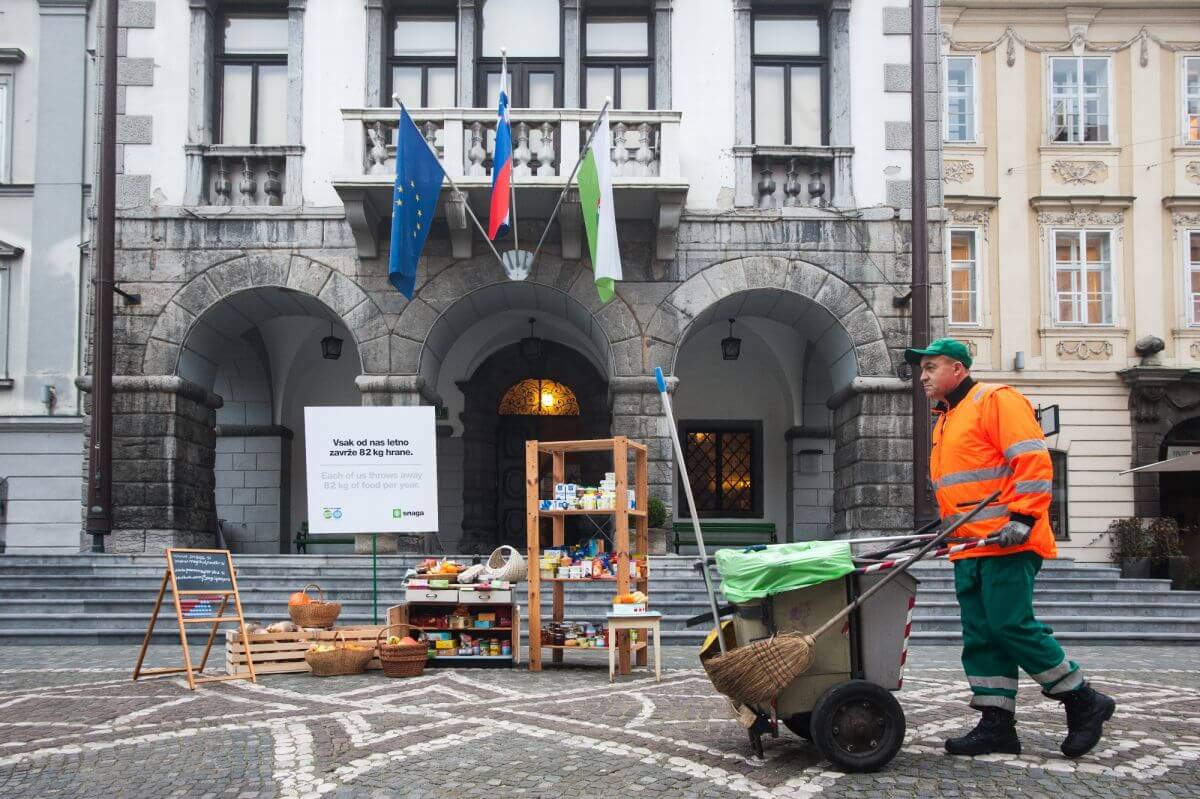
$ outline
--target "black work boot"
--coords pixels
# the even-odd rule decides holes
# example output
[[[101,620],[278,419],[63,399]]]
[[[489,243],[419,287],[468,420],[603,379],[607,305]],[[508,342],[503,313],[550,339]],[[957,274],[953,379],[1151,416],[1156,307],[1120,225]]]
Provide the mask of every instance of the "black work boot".
[[[1096,691],[1086,681],[1078,688],[1062,694],[1048,696],[1063,703],[1067,715],[1068,733],[1060,748],[1063,754],[1070,758],[1078,758],[1089,752],[1099,741],[1103,734],[1103,723],[1112,717],[1116,706],[1115,699]]]
[[[1015,729],[1015,713],[996,707],[983,707],[981,719],[974,729],[961,737],[949,739],[945,742],[945,749],[949,754],[972,756],[994,753],[1020,754],[1021,748]]]

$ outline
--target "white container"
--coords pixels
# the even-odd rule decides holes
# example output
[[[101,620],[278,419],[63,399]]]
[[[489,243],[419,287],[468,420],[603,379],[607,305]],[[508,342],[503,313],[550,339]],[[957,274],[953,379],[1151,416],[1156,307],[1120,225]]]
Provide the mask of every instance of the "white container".
[[[647,603],[635,603],[633,604],[612,604],[612,616],[632,616],[645,614],[647,611]]]
[[[457,601],[459,592],[457,588],[436,589],[425,587],[405,587],[405,602],[442,602],[453,603]]]
[[[512,602],[512,590],[493,590],[487,591],[463,588],[458,593],[458,601],[463,604],[507,604]]]

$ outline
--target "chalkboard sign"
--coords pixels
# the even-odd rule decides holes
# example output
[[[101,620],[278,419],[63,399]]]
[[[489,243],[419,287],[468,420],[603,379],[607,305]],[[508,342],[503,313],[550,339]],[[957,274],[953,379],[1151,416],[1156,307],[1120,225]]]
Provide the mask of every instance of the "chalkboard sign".
[[[175,585],[179,591],[222,591],[233,592],[233,584],[230,555],[227,550],[186,550],[172,549],[167,552],[169,566],[174,576]]]
[[[194,689],[198,683],[238,679],[257,681],[250,653],[246,652],[247,674],[234,673],[216,676],[196,676],[204,673],[220,623],[235,623],[239,625],[242,641],[248,641],[247,633],[230,552],[216,549],[183,549],[167,548],[166,553],[167,568],[164,573],[132,679],[185,673],[189,688]],[[159,613],[169,591],[181,634],[183,667],[142,669]],[[188,624],[208,624],[212,625],[198,668],[194,667],[188,646],[186,632]]]

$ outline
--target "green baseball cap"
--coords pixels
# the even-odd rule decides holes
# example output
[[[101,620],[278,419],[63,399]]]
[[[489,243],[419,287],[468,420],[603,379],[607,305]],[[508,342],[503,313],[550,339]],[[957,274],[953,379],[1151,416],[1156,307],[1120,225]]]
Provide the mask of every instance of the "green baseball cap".
[[[905,361],[912,365],[919,365],[923,356],[929,356],[942,355],[961,362],[969,369],[972,364],[972,358],[966,345],[961,342],[951,338],[940,338],[933,341],[924,349],[910,348],[905,351]]]

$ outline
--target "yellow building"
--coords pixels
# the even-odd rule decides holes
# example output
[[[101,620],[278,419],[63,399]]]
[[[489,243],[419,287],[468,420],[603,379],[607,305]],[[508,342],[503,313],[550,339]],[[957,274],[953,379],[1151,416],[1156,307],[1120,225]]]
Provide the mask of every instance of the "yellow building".
[[[945,202],[947,207],[947,320],[949,333],[968,342],[976,356],[977,378],[1018,386],[1035,404],[1060,406],[1061,432],[1049,439],[1056,465],[1054,520],[1062,554],[1089,562],[1107,559],[1109,544],[1101,534],[1115,517],[1169,515],[1195,523],[1200,509],[1200,474],[1120,475],[1121,470],[1200,447],[1200,0],[1097,0],[1076,4],[1044,0],[948,0],[941,9]]]

